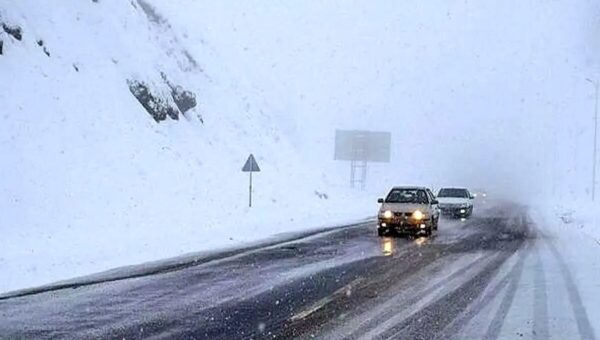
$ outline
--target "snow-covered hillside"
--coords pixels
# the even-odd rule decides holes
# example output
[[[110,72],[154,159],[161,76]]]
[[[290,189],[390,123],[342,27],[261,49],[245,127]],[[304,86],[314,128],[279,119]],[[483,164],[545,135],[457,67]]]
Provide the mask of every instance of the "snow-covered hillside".
[[[0,248],[0,291],[35,285],[123,265],[247,241],[311,225],[315,227],[333,220],[347,220],[366,216],[376,205],[362,202],[341,188],[345,182],[333,180],[325,181],[318,165],[308,163],[292,144],[262,97],[246,82],[237,80],[209,43],[195,47],[192,54],[185,34],[179,34],[165,17],[146,1],[99,0],[51,2],[2,0],[0,4],[2,54],[0,58]],[[263,171],[255,177],[255,208],[247,209],[248,177],[239,170],[250,153],[255,154]],[[187,98],[187,107],[175,101],[183,95]],[[361,210],[347,210],[348,206],[362,206]]]

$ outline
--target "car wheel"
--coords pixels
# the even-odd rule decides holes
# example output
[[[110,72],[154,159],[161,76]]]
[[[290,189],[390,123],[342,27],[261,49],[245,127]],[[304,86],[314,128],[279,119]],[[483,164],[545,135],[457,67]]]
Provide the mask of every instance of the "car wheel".
[[[433,220],[433,230],[437,230],[436,231],[438,230],[439,218],[438,216],[438,218]]]
[[[383,237],[381,236],[385,236],[385,234],[386,234],[384,229],[380,228],[378,228],[377,233],[378,231],[378,236]]]

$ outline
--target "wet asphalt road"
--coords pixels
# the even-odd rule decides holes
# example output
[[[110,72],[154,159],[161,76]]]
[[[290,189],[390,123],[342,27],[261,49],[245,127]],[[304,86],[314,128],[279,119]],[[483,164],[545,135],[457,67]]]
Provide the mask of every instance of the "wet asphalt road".
[[[334,339],[425,339],[458,337],[478,311],[485,307],[481,298],[491,282],[500,275],[499,270],[505,262],[519,251],[528,248],[535,236],[525,208],[516,205],[502,204],[482,209],[468,221],[442,220],[437,234],[430,238],[411,239],[390,237],[378,238],[373,222],[332,230],[298,240],[253,250],[160,274],[0,300],[0,338],[30,339],[59,338],[71,339],[100,338],[131,339],[171,339],[319,338]],[[498,338],[492,328],[488,338]]]

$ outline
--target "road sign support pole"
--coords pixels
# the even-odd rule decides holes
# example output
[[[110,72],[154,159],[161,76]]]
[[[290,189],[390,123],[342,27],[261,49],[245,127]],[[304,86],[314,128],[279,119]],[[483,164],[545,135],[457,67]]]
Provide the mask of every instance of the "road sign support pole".
[[[354,189],[355,181],[356,163],[353,159],[350,163],[350,187]]]
[[[365,190],[368,174],[369,162],[390,163],[391,132],[364,131],[354,130],[336,130],[334,160],[350,161],[350,187]]]
[[[361,183],[361,190],[365,190],[367,178],[367,165],[369,163],[365,160],[364,159],[362,166],[363,166],[362,170]]]
[[[249,177],[249,207],[252,207],[252,172],[250,172]]]

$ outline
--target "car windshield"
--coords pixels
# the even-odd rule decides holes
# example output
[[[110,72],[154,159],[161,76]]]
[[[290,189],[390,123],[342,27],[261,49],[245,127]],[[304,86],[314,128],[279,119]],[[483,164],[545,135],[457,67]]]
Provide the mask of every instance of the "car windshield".
[[[408,203],[421,204],[428,203],[427,195],[425,190],[419,189],[393,189],[388,195],[385,201],[387,203]]]
[[[444,188],[439,191],[438,197],[443,197],[462,198],[468,198],[469,196],[467,190],[463,189]]]

